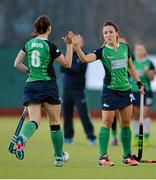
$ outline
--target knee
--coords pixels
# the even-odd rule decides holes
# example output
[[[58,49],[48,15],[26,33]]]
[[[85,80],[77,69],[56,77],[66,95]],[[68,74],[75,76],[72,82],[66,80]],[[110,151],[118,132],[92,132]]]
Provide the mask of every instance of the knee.
[[[56,125],[60,124],[60,120],[58,119],[49,119],[49,124],[52,125]]]
[[[131,119],[127,119],[129,118],[126,119],[121,121],[121,127],[127,128],[125,127],[130,127],[130,125]]]
[[[107,128],[111,128],[112,124],[112,120],[110,119],[105,119],[103,123],[104,127]]]

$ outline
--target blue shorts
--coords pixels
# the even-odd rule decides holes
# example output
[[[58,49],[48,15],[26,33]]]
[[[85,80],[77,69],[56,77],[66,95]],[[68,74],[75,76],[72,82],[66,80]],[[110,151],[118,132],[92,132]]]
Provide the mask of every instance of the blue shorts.
[[[152,106],[153,99],[153,95],[151,91],[146,91],[144,97],[144,105],[147,106]],[[134,106],[138,106],[139,108],[140,104],[140,92],[133,92],[135,100],[134,103],[133,101]]]
[[[131,89],[124,91],[118,91],[109,89],[105,87],[104,86],[102,93],[102,100],[101,98],[102,106],[102,110],[104,110],[108,111],[122,109],[132,104],[134,99],[134,97],[131,91]]]
[[[26,107],[29,103],[33,103],[37,104],[40,103],[47,102],[51,104],[59,104],[61,103],[58,91],[58,87],[56,81],[57,80],[51,80],[47,81],[43,81],[27,82],[25,87],[24,88],[24,101],[23,103]]]

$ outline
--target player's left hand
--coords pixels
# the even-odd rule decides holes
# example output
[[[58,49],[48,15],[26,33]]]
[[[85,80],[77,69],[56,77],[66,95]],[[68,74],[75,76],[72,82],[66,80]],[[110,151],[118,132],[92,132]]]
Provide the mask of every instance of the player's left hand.
[[[143,82],[139,81],[138,80],[137,85],[139,89],[140,93],[144,94],[146,90],[145,85],[141,83]]]

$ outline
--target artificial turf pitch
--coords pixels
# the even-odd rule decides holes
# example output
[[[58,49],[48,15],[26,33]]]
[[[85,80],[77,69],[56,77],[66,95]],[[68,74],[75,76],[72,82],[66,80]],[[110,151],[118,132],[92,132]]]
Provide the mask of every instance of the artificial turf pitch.
[[[156,179],[156,164],[140,164],[139,166],[131,167],[122,163],[122,152],[121,143],[119,146],[115,147],[110,144],[109,147],[109,155],[111,160],[115,163],[115,167],[100,167],[97,165],[99,153],[98,144],[94,146],[88,145],[82,126],[77,119],[74,124],[75,128],[75,134],[74,143],[71,145],[65,145],[64,147],[65,151],[69,152],[70,156],[70,161],[60,168],[53,167],[54,162],[51,143],[50,140],[49,129],[47,120],[43,120],[36,134],[32,137],[28,143],[25,148],[25,156],[24,160],[17,160],[14,155],[8,153],[8,145],[16,127],[18,122],[19,117],[5,118],[7,117],[1,117],[0,120],[0,179],[8,178],[23,179],[31,178],[32,179],[43,179],[47,178],[52,179],[114,179]],[[156,122],[153,122],[152,126],[151,145],[152,146],[144,148],[143,157],[145,159],[156,159]],[[98,134],[98,130],[101,124],[101,119],[94,121],[96,135]],[[137,148],[133,148],[133,152],[137,153]]]

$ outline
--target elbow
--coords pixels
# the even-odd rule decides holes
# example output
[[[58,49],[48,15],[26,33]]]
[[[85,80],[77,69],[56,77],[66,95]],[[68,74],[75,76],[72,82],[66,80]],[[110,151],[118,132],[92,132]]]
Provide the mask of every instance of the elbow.
[[[15,68],[19,69],[21,65],[22,64],[15,61],[14,65],[14,69]]]
[[[68,61],[64,61],[66,62],[63,62],[62,66],[65,68],[70,68],[72,63],[71,62],[69,63]]]
[[[16,61],[14,64],[14,68],[18,68],[19,65]]]

